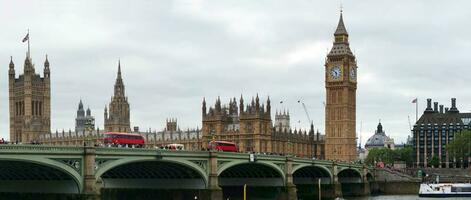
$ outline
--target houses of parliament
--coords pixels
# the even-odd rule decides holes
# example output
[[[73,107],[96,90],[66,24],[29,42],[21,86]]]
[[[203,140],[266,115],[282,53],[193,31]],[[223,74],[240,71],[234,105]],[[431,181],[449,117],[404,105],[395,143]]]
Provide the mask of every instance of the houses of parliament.
[[[182,130],[178,127],[176,119],[167,120],[165,129],[158,132],[142,131],[137,127],[131,128],[130,106],[125,91],[125,86],[121,69],[121,65],[118,61],[116,80],[114,84],[114,93],[108,106],[104,107],[104,129],[102,130],[94,126],[94,119],[89,108],[85,117],[81,100],[77,114],[75,131],[61,131],[51,132],[50,124],[51,120],[51,88],[50,84],[51,72],[48,58],[45,59],[42,77],[37,73],[31,57],[27,55],[24,62],[23,73],[17,77],[15,73],[15,66],[11,58],[9,68],[9,85],[10,141],[24,143],[38,141],[44,144],[59,145],[82,145],[85,140],[95,140],[97,143],[104,132],[135,132],[144,136],[147,147],[161,146],[166,144],[175,143],[184,144],[187,150],[205,150],[211,140],[222,140],[235,142],[241,152],[253,152],[283,154],[292,154],[300,156],[334,160],[351,161],[356,160],[356,115],[357,61],[349,46],[349,36],[345,27],[342,12],[334,35],[333,45],[325,60],[325,83],[326,95],[325,118],[325,135],[321,135],[318,131],[314,131],[313,125],[307,130],[291,130],[289,112],[283,111],[272,112],[271,102],[269,96],[262,100],[258,95],[248,98],[241,95],[239,99],[231,98],[224,104],[220,97],[215,98],[214,105],[209,105],[204,97],[201,106],[201,128]],[[274,114],[275,120],[271,120]]]

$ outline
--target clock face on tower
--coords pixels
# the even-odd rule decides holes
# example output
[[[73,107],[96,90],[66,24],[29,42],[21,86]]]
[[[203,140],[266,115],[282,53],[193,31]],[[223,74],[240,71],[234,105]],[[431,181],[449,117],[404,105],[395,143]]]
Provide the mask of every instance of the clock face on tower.
[[[331,68],[330,72],[330,76],[332,80],[338,80],[340,79],[342,75],[342,71],[340,67],[341,66],[335,66]]]
[[[355,81],[356,81],[356,80],[357,76],[356,78],[357,73],[356,75],[356,70],[354,68],[350,68],[350,80]]]

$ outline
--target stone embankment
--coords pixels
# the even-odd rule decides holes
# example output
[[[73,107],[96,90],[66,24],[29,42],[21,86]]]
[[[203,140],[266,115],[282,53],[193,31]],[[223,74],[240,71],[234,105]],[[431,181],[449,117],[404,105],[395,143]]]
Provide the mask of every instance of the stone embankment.
[[[375,178],[376,176],[375,182],[370,188],[372,194],[418,194],[419,189],[421,181],[421,179],[406,174],[401,172],[388,169],[375,169]]]

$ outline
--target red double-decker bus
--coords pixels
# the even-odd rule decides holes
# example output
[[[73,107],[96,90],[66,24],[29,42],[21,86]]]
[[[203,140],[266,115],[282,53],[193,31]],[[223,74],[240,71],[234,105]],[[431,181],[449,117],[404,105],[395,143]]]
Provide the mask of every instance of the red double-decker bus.
[[[105,133],[104,132],[103,142],[105,146],[110,146],[135,147],[139,148],[144,147],[145,142],[143,137],[139,134],[129,133],[109,132]]]
[[[210,142],[209,143],[209,149],[212,150],[221,151],[234,152],[238,152],[238,148],[236,144],[232,142],[224,141],[212,141]]]

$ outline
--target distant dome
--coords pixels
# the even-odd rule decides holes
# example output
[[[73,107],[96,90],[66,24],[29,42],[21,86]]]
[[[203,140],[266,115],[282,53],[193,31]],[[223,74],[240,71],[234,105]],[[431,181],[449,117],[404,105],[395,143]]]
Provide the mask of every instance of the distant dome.
[[[387,140],[389,140],[389,137],[387,136],[386,135],[382,128],[382,126],[380,122],[377,127],[377,129],[374,135],[369,138],[366,143],[365,148],[378,147],[384,147]]]

